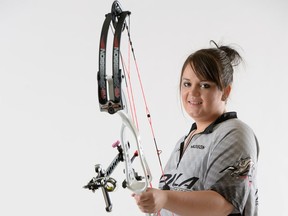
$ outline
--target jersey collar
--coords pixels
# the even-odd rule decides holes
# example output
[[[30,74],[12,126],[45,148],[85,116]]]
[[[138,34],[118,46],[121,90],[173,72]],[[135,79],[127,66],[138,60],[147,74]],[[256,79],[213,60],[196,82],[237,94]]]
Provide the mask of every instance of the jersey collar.
[[[235,112],[227,112],[225,113],[224,113],[220,116],[212,123],[202,132],[200,133],[205,134],[207,134],[212,133],[215,126],[220,123],[230,119],[237,118],[237,113]],[[190,129],[189,133],[194,130],[197,129],[197,126],[195,122],[192,125],[191,129]]]

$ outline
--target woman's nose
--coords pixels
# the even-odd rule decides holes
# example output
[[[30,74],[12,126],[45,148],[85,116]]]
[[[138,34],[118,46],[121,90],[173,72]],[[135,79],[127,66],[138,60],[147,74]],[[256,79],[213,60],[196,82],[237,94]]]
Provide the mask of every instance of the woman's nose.
[[[191,86],[191,88],[189,90],[189,95],[192,95],[190,96],[196,97],[200,95],[200,93],[199,89],[195,86]]]

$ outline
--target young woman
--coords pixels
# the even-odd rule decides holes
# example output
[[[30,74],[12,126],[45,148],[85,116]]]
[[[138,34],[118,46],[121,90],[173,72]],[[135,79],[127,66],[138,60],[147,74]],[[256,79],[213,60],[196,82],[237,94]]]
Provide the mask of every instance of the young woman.
[[[159,189],[149,188],[146,192],[139,195],[133,195],[141,211],[148,213],[157,213],[162,216],[178,215],[185,216],[202,216],[223,215],[256,216],[258,203],[256,178],[259,149],[257,139],[252,129],[246,124],[237,118],[237,112],[226,112],[226,103],[232,88],[233,74],[233,68],[241,62],[242,58],[236,50],[228,46],[219,46],[213,41],[216,47],[198,50],[187,58],[183,65],[180,78],[180,91],[183,107],[187,113],[194,121],[189,132],[178,141],[165,167],[164,174],[160,180]]]

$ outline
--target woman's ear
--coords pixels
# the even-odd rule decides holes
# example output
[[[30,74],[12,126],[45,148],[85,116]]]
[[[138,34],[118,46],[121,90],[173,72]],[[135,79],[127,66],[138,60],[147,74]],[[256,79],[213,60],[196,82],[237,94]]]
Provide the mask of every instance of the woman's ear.
[[[229,85],[224,89],[222,97],[222,101],[226,101],[230,94],[231,90],[231,85]]]

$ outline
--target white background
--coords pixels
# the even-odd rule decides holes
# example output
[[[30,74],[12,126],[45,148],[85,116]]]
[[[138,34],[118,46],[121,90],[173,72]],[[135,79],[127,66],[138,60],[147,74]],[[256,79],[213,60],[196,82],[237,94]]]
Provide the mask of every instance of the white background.
[[[95,175],[94,164],[101,163],[105,168],[117,153],[111,147],[111,143],[118,139],[121,123],[119,118],[99,111],[97,92],[96,73],[98,69],[98,50],[100,33],[105,14],[109,12],[113,1],[87,0],[26,0],[0,0],[0,195],[0,215],[7,216],[25,215],[36,216],[40,215],[103,216],[143,215],[137,208],[130,191],[120,188],[110,196],[114,205],[112,213],[106,213],[101,191],[92,192],[81,188]],[[247,0],[237,1],[233,0],[203,1],[188,0],[176,1],[152,0],[140,1],[125,0],[121,1],[123,8],[131,11],[131,35],[147,98],[159,147],[163,151],[161,158],[165,164],[178,138],[188,131],[192,121],[181,112],[178,94],[178,78],[182,64],[187,55],[200,48],[208,47],[211,39],[224,44],[237,44],[247,64],[235,73],[234,90],[228,102],[229,110],[238,111],[238,117],[250,125],[257,135],[261,146],[258,181],[260,201],[260,216],[287,216],[287,171],[288,161],[286,151],[288,143],[286,139],[287,127],[287,78],[288,68],[287,63],[288,37],[287,14],[288,4],[286,0]],[[161,173],[157,161],[154,148],[149,131],[144,130],[141,134],[147,159],[152,168],[155,187]],[[112,176],[121,182],[124,178],[122,163]],[[140,115],[140,122],[146,122],[145,116]]]

